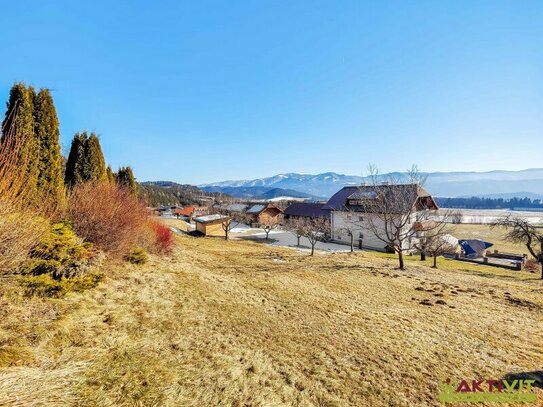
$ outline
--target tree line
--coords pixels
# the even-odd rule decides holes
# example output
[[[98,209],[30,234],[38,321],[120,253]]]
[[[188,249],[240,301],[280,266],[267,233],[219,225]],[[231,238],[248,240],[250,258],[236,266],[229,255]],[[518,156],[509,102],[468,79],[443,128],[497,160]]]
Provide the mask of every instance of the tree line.
[[[499,198],[469,197],[445,198],[439,196],[436,200],[439,207],[465,209],[513,209],[517,208],[536,209],[543,209],[543,204],[541,200],[537,199],[532,199],[527,197],[523,198],[514,197],[509,199]]]
[[[23,174],[25,179],[25,196],[37,203],[43,201],[55,201],[66,191],[79,184],[92,181],[108,181],[125,187],[136,195],[137,185],[131,167],[122,167],[115,173],[106,164],[98,136],[94,133],[81,132],[74,135],[64,170],[62,165],[63,159],[61,152],[59,122],[53,98],[49,89],[42,89],[38,91],[20,81],[11,87],[5,118],[2,123],[2,132],[1,143],[17,146],[15,168]]]

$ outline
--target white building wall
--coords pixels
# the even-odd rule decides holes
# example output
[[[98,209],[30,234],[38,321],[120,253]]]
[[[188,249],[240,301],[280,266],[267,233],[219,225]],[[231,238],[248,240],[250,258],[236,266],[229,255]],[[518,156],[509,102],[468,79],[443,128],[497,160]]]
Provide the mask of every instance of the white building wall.
[[[371,230],[369,226],[368,218],[373,215],[367,213],[363,213],[339,211],[332,211],[331,218],[331,228],[332,238],[335,242],[350,245],[351,238],[345,228],[351,229],[354,233],[354,245],[358,247],[360,238],[362,238],[362,248],[380,251],[385,251],[386,243],[379,239]],[[415,244],[417,239],[414,235],[413,238],[407,239],[404,247],[411,247]],[[384,231],[384,223],[379,219],[375,219],[374,224],[379,228]],[[405,232],[410,231],[417,216],[412,214],[413,222],[407,225]]]

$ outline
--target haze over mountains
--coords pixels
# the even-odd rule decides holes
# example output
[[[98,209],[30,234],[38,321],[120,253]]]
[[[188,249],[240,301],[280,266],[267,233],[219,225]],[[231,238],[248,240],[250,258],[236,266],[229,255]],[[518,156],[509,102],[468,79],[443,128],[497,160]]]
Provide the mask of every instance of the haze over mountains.
[[[497,198],[526,197],[538,199],[543,198],[543,167],[518,171],[510,171],[500,170],[485,172],[441,172],[423,173],[427,178],[425,187],[433,196],[446,197],[481,196]],[[212,192],[220,192],[241,197],[254,197],[266,195],[269,190],[274,189],[273,196],[283,195],[303,197],[328,198],[345,185],[359,185],[370,181],[368,177],[338,174],[333,172],[328,172],[315,175],[292,173],[280,174],[271,177],[249,180],[224,181],[200,185],[202,189]],[[400,173],[381,174],[382,179],[386,180],[388,176],[401,177],[405,175]]]

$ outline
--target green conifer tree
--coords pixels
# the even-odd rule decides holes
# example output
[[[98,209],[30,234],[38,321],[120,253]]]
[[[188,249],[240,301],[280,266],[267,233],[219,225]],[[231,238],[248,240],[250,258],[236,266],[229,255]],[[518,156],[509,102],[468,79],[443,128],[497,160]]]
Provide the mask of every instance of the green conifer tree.
[[[133,194],[137,197],[137,186],[133,172],[130,166],[122,167],[118,170],[117,175],[117,183],[121,186],[126,188]]]
[[[75,185],[86,181],[85,176],[85,170],[84,168],[86,159],[85,144],[86,146],[87,136],[86,132],[81,133],[76,133],[72,141],[70,151],[66,162],[65,181],[66,186],[71,187],[75,186]]]
[[[48,197],[53,198],[57,197],[62,187],[61,149],[59,139],[60,134],[59,129],[59,122],[53,100],[48,89],[43,89],[39,91],[34,100],[34,119],[35,131],[39,147],[39,169],[37,183],[38,192],[44,197]]]
[[[7,105],[7,111],[2,126],[2,141],[7,142],[18,147],[17,154],[18,170],[22,172],[25,180],[25,192],[29,198],[37,199],[37,187],[39,168],[39,146],[34,127],[34,104],[35,92],[33,87],[26,87],[23,82],[14,84],[10,91],[10,95]],[[13,140],[7,140],[7,137],[13,137]]]
[[[116,175],[117,174],[113,173],[111,166],[108,165],[106,169],[106,175],[108,182],[112,183],[112,184],[116,182]]]
[[[95,133],[91,133],[87,140],[86,147],[86,169],[87,173],[86,176],[87,180],[107,180],[106,165],[104,157],[98,137]]]
[[[107,175],[105,161],[98,137],[93,132],[89,135],[85,132],[75,134],[66,166],[65,183],[71,187],[79,183],[101,180],[107,180]]]

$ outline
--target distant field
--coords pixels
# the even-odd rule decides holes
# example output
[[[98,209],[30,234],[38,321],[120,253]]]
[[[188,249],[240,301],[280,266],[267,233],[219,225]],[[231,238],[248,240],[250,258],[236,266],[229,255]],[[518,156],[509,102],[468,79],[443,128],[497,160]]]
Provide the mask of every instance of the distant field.
[[[452,211],[459,212],[463,215],[462,223],[491,223],[500,218],[508,215],[516,217],[520,217],[526,219],[535,224],[543,224],[543,212],[529,211],[496,210],[484,209],[450,209],[442,208],[443,211]]]
[[[12,279],[0,282],[0,406],[134,406],[210,406],[221,405],[244,406],[436,406],[439,379],[501,378],[508,373],[540,370],[543,363],[543,284],[535,275],[440,259],[439,271],[409,256],[406,271],[395,270],[396,262],[392,255],[367,253],[318,254],[312,258],[293,249],[274,248],[254,242],[176,236],[177,246],[170,258],[152,258],[146,266],[111,266],[106,281],[95,289],[59,300],[23,297]],[[537,389],[540,404],[543,400],[543,390]]]
[[[506,232],[501,228],[492,228],[487,224],[457,224],[453,225],[450,225],[451,233],[453,236],[459,239],[479,239],[494,243],[494,246],[489,250],[497,250],[501,252],[518,253],[524,253],[529,254],[525,246],[511,243],[504,240],[504,236]]]

